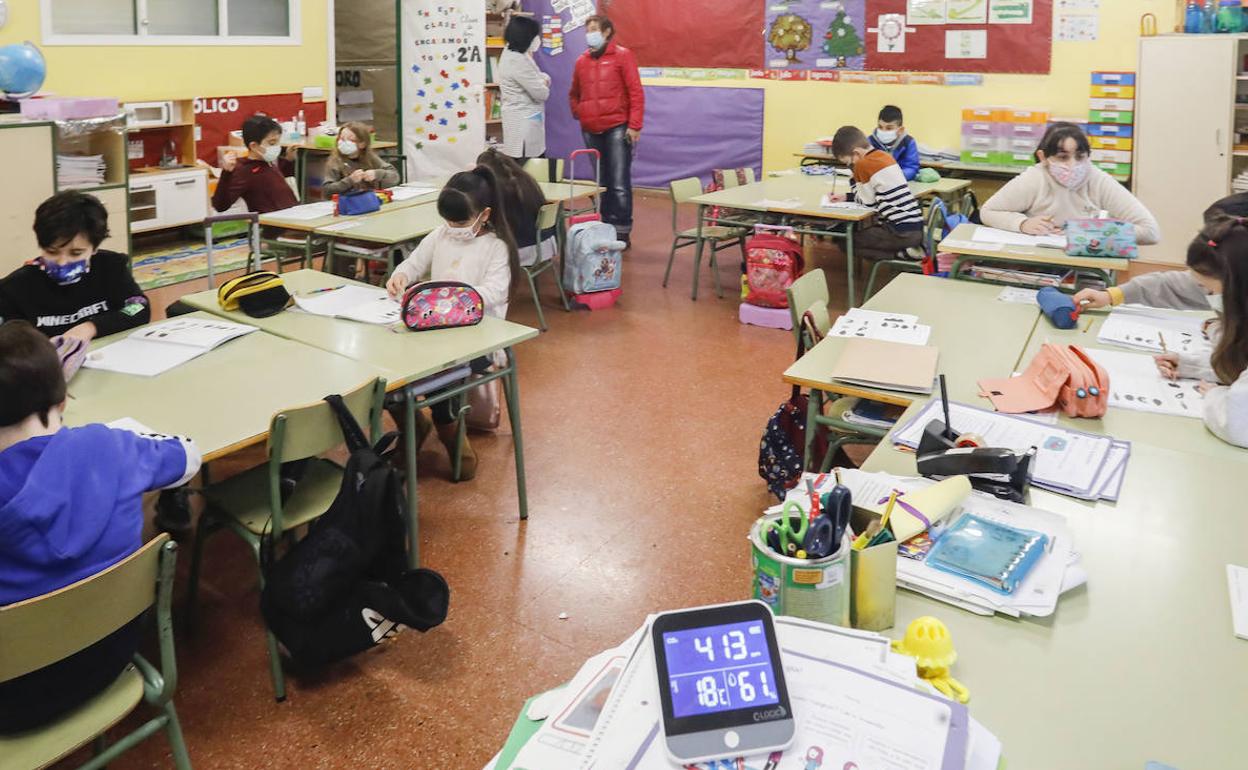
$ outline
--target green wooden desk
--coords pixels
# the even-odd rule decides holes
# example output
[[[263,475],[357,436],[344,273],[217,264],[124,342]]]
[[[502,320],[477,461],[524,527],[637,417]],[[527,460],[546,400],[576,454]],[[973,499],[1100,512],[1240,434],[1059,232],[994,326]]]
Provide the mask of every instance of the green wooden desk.
[[[821,208],[821,199],[829,192],[848,192],[848,180],[795,175],[765,179],[754,183],[696,196],[689,201],[698,205],[697,242],[694,259],[693,300],[697,298],[697,278],[704,248],[703,229],[706,225],[750,226],[754,223],[728,218],[716,218],[708,215],[708,208],[718,206],[732,209],[781,215],[794,225],[795,233],[837,238],[845,242],[849,306],[855,306],[855,284],[854,233],[856,225],[873,217],[872,211],[849,211]]]
[[[1006,245],[993,249],[977,246],[965,246],[959,243],[949,244],[949,240],[971,243],[977,225],[964,223],[953,230],[940,244],[940,250],[958,255],[950,271],[954,279],[969,280],[959,272],[965,262],[995,262],[1044,266],[1068,267],[1100,277],[1109,285],[1116,284],[1116,272],[1129,270],[1130,260],[1125,259],[1069,256],[1061,249],[1018,245]],[[996,283],[988,280],[973,279],[985,283]]]
[[[1243,727],[1248,708],[1248,644],[1232,634],[1225,564],[1248,564],[1248,521],[1242,501],[1244,462],[1222,457],[1199,457],[1143,442],[1134,444],[1119,503],[1087,503],[1033,488],[1030,504],[1067,516],[1089,583],[1064,595],[1049,619],[985,617],[903,590],[897,593],[896,622],[890,634],[899,639],[910,621],[925,614],[937,616],[948,626],[959,657],[951,672],[970,689],[972,713],[1002,740],[1011,770],[1052,770],[1056,768],[1139,769],[1150,759],[1180,768],[1229,768],[1243,765]],[[887,439],[868,457],[864,470],[915,475],[914,455],[896,451]],[[903,420],[923,408],[916,402]]]
[[[205,291],[182,298],[191,306],[235,321],[254,324],[272,334],[356,360],[385,376],[391,391],[501,349],[507,353],[507,366],[490,371],[488,378],[503,380],[514,443],[520,518],[527,518],[527,498],[516,364],[512,347],[539,335],[539,330],[488,316],[477,326],[418,333],[396,333],[385,327],[289,311],[262,319],[252,319],[239,312],[224,312],[217,303],[215,292]],[[409,558],[414,567],[418,562],[418,500],[416,483],[415,402],[407,393],[405,429],[407,452],[409,536]],[[349,280],[315,270],[296,270],[282,276],[292,293],[346,284]],[[448,396],[456,395],[469,386],[449,390]],[[473,380],[473,387],[483,381]]]
[[[291,219],[283,216],[283,211],[278,211],[261,215],[259,221],[261,226],[305,233],[310,233],[320,228],[339,222],[353,220],[361,220],[391,212],[396,210],[435,202],[445,180],[438,179],[429,181],[413,182],[405,186],[412,187],[434,187],[433,191],[411,198],[386,204],[377,212],[349,217],[331,215],[312,219]]]
[[[920,160],[920,166],[928,168],[932,168],[943,172],[958,173],[965,173],[986,176],[1010,177],[1017,176],[1031,166],[1015,166],[988,164],[973,164],[956,161],[936,161]],[[837,162],[830,153],[804,152],[794,152],[794,156],[800,159],[802,165],[833,165]]]
[[[1060,417],[1059,422],[1072,428],[1109,435],[1138,444],[1142,442],[1186,453],[1223,458],[1248,464],[1248,450],[1223,442],[1207,430],[1204,420],[1115,408],[1109,408],[1103,418],[1095,420]],[[1040,319],[1020,359],[1019,368],[1025,368],[1045,342],[1076,344],[1089,348],[1101,348],[1126,352],[1139,352],[1097,341],[1097,335],[1109,312],[1089,311],[1081,318],[1077,328],[1072,330],[1058,330],[1044,318]],[[1168,311],[1177,314],[1205,318],[1211,316],[1209,312]],[[991,376],[1000,377],[1009,376],[1009,371]]]
[[[388,375],[378,366],[260,331],[231,341],[161,375],[146,377],[82,368],[70,384],[66,423],[75,426],[130,417],[156,430],[193,437],[207,462],[243,448],[266,440],[272,415],[284,408],[315,402],[330,394],[346,392],[375,377]],[[122,339],[127,332],[93,342],[95,348]],[[202,312],[191,316],[210,317]],[[253,319],[236,319],[249,324]]]

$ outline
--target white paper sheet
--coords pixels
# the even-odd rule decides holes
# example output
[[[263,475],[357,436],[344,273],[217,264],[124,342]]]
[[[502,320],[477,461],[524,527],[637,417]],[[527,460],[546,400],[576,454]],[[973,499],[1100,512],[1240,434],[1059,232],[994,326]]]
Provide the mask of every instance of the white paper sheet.
[[[287,220],[300,221],[310,220],[334,215],[334,205],[332,201],[320,201],[296,206],[273,212],[269,216],[275,217]]]
[[[1062,235],[1035,236],[979,225],[975,229],[972,239],[977,243],[993,243],[997,244],[1055,248],[1064,249],[1066,245],[1066,238]]]
[[[916,345],[926,345],[930,336],[932,327],[918,323],[917,316],[906,314],[894,314],[853,308],[839,317],[829,332],[829,336],[867,338]]]
[[[401,308],[398,302],[390,298],[384,289],[364,286],[345,285],[332,290],[295,297],[295,303],[302,310],[311,314],[348,319],[354,321],[379,325],[389,325],[400,320]]]
[[[1110,383],[1109,406],[1133,410],[1196,418],[1201,418],[1203,396],[1197,388],[1199,380],[1184,378],[1172,381],[1161,376],[1152,356],[1148,354],[1096,348],[1086,348],[1088,355],[1107,370]]]
[[[394,201],[404,201],[438,192],[438,188],[426,186],[413,186],[402,185],[391,188]]]
[[[256,331],[256,327],[212,319],[183,318],[142,327],[124,339],[88,353],[83,367],[141,376],[155,376],[195,358],[228,340]]]
[[[142,327],[129,335],[130,339],[149,341],[198,347],[204,350],[210,349],[231,339],[256,331],[258,327],[222,320],[212,319],[180,318],[157,323]]]
[[[768,209],[794,209],[800,207],[802,203],[801,199],[796,197],[782,200],[776,199],[762,199],[754,202],[750,205]]]
[[[906,19],[908,24],[915,25],[942,25],[946,23],[946,0],[907,0]]]
[[[1017,287],[1006,287],[1001,290],[996,299],[1003,302],[1034,305],[1036,302],[1038,291],[1034,289],[1028,289]]]
[[[364,224],[363,220],[356,219],[337,223],[320,228],[319,231],[330,232],[338,232],[345,231],[356,228]]]
[[[987,59],[987,30],[946,30],[946,48],[945,57],[949,59]]]
[[[1152,309],[1142,309],[1134,307],[1121,307],[1112,311],[1099,330],[1097,338],[1100,342],[1161,354],[1163,338],[1168,352],[1207,356],[1211,355],[1213,346],[1205,337],[1203,331],[1205,318],[1195,315],[1167,313]]]

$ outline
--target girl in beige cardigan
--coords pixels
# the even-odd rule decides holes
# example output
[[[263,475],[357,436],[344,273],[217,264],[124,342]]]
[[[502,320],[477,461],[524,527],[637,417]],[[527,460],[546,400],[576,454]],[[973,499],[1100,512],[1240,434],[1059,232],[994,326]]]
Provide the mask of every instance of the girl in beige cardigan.
[[[1036,154],[1039,162],[1006,184],[983,205],[980,214],[983,224],[996,228],[1033,235],[1060,234],[1067,219],[1097,218],[1103,210],[1109,218],[1133,223],[1137,244],[1146,245],[1160,242],[1160,230],[1156,219],[1125,187],[1089,161],[1090,144],[1080,127],[1070,123],[1054,123],[1042,139]]]

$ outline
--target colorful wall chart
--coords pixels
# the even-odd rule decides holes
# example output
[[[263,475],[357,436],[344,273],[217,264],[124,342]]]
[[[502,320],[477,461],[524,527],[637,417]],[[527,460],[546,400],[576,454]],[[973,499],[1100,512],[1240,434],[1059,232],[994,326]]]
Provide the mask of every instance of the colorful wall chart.
[[[766,68],[779,70],[800,69],[863,69],[866,62],[866,0],[767,0],[764,38],[766,49]]]
[[[485,76],[484,3],[467,0],[403,0],[401,7],[400,71],[401,75],[403,144],[410,178],[450,174],[471,166],[485,144],[485,120],[483,96]]]

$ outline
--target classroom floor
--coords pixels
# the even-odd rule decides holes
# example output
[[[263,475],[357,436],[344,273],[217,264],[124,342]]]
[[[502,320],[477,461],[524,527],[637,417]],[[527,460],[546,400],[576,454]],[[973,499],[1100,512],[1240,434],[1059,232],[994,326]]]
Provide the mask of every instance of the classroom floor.
[[[638,196],[634,245],[625,258],[625,291],[619,306],[607,311],[565,313],[556,307],[552,282],[546,277],[547,334],[518,348],[531,518],[517,521],[513,456],[509,434],[472,439],[482,461],[476,480],[455,486],[445,480],[449,463],[435,438],[421,452],[421,561],[446,576],[452,591],[448,621],[424,635],[413,631],[312,678],[289,678],[286,703],[272,700],[253,561],[240,540],[224,534],[208,543],[197,635],[187,635],[182,603],[189,549],[180,553],[175,611],[179,670],[176,704],[192,759],[200,768],[480,768],[501,747],[525,698],[568,680],[588,656],[620,642],[656,610],[746,598],[751,588],[746,530],[770,500],[755,465],[764,424],[788,392],[778,376],[794,356],[791,332],[739,325],[732,287],[738,277],[738,253],[725,251],[722,273],[727,298],[716,300],[704,265],[700,300],[689,300],[691,251],[681,250],[669,289],[660,286],[670,241],[670,201],[664,196]],[[167,742],[157,735],[112,764],[115,770],[170,767]],[[204,286],[202,279],[150,292],[154,309]],[[828,267],[834,307],[845,307],[844,273],[817,257],[813,266]],[[526,291],[512,301],[511,319],[537,325]]]

